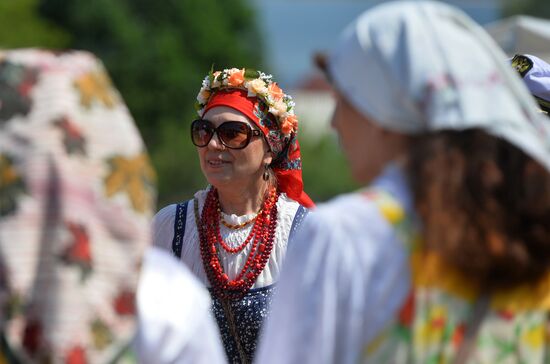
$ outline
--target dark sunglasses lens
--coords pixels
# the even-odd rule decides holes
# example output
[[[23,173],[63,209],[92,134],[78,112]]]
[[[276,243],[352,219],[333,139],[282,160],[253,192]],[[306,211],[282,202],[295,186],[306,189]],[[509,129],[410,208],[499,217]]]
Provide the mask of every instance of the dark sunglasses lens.
[[[225,122],[218,127],[217,132],[219,137],[226,146],[237,149],[243,148],[247,146],[250,140],[251,136],[251,130],[250,126],[244,123],[240,122]]]
[[[203,120],[195,120],[191,126],[191,133],[192,141],[196,146],[203,147],[207,145],[210,141],[213,135],[214,131],[211,125],[207,122]]]

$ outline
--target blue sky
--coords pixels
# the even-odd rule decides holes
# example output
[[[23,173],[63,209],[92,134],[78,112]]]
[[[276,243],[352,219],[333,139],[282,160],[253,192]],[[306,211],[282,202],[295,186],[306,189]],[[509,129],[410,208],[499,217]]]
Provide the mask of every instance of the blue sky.
[[[273,73],[276,79],[285,87],[292,87],[312,71],[311,54],[316,51],[330,49],[336,42],[341,31],[350,22],[363,11],[384,1],[374,0],[250,0],[258,13],[258,22],[263,33],[266,52],[266,70]],[[445,2],[461,8],[479,23],[486,24],[498,19],[500,15],[499,0],[450,0]]]

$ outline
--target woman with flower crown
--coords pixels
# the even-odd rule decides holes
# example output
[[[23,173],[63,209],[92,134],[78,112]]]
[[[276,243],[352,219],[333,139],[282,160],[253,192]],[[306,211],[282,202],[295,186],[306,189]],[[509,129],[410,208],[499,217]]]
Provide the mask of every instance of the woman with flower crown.
[[[271,298],[286,251],[290,239],[313,203],[303,190],[299,144],[297,138],[298,119],[295,114],[292,98],[284,93],[271,76],[254,70],[233,68],[209,73],[204,80],[197,98],[199,118],[190,124],[191,140],[197,147],[201,168],[209,184],[207,188],[196,193],[192,200],[164,207],[154,218],[154,244],[171,251],[210,289],[213,302],[213,311],[217,321],[228,360],[233,363],[247,363],[252,361],[258,335],[263,321],[268,314]]]

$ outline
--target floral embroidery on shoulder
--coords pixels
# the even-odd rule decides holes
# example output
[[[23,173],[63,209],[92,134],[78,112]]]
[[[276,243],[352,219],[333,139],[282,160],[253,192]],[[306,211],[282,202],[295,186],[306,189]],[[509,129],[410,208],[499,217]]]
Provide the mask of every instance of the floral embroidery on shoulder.
[[[398,201],[384,191],[370,188],[362,192],[363,196],[375,203],[384,217],[411,248],[410,254],[413,284],[413,289],[403,304],[394,321],[380,333],[376,339],[366,345],[362,354],[363,361],[379,363],[411,362],[420,363],[448,363],[452,361],[464,339],[467,323],[471,313],[472,301],[478,296],[479,288],[475,283],[465,279],[459,272],[451,267],[436,253],[423,251],[420,236],[407,221],[405,211]],[[550,344],[550,326],[548,320],[548,312],[550,308],[550,274],[536,284],[522,287],[503,293],[496,293],[491,299],[491,310],[482,324],[476,344],[476,363],[486,364],[501,363],[532,363],[545,364],[550,362],[550,354],[546,349]]]

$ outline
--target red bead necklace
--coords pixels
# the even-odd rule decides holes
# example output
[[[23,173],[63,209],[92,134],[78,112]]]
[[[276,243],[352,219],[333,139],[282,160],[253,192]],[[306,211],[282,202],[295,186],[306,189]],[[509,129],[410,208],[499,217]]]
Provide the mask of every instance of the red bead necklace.
[[[262,207],[255,219],[253,228],[243,243],[232,249],[222,238],[220,232],[220,212],[218,193],[216,189],[212,187],[207,195],[198,226],[199,234],[201,255],[205,270],[213,290],[213,294],[221,298],[230,299],[238,299],[243,297],[253,285],[268,261],[273,247],[275,232],[277,224],[277,203],[280,193],[273,188],[265,199]],[[240,253],[252,240],[252,246],[247,259],[241,271],[234,280],[230,280],[228,276],[223,270],[218,254],[218,245],[230,253]]]

